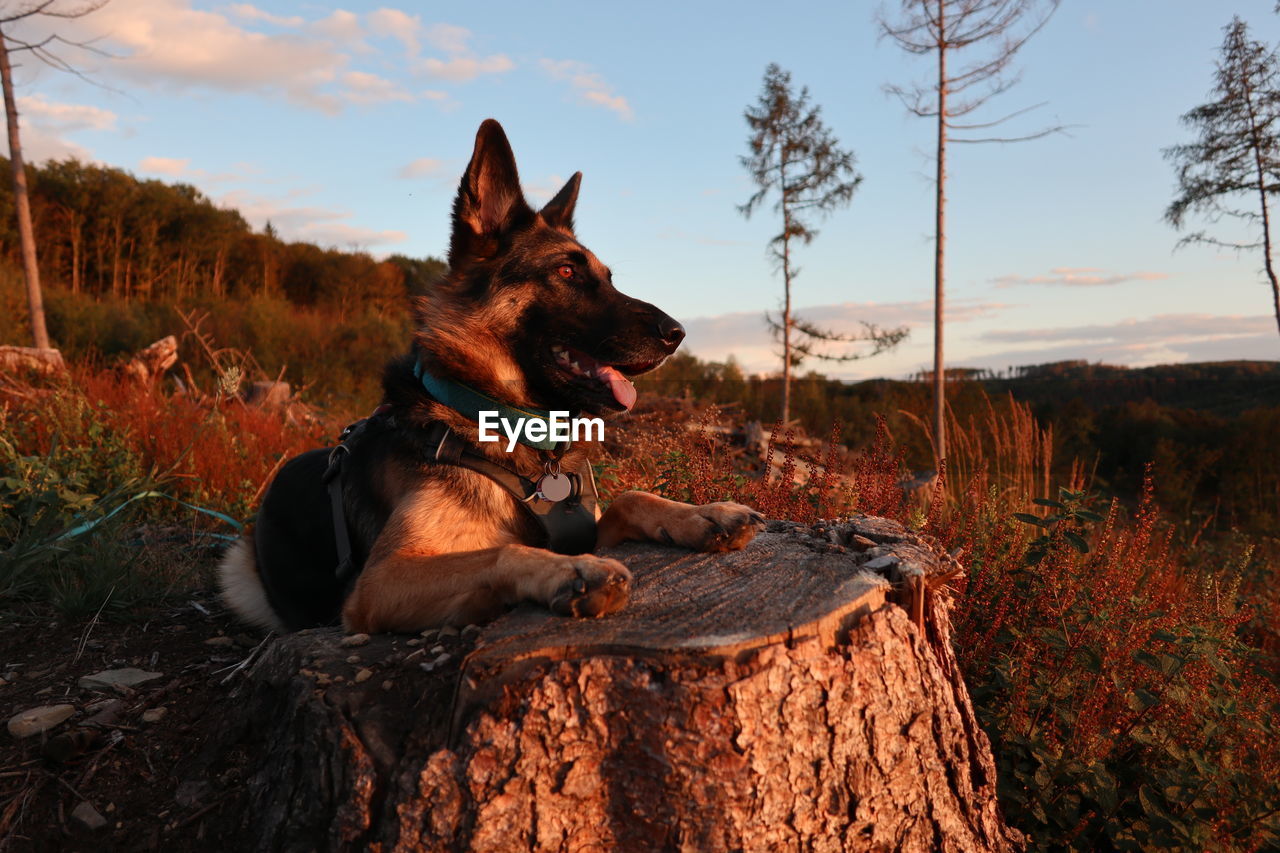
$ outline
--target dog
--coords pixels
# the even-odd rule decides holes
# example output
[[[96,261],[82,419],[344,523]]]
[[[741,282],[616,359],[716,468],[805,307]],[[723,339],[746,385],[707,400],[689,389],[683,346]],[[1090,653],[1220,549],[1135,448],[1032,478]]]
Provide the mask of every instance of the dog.
[[[632,577],[623,563],[590,552],[628,540],[651,540],[700,551],[743,549],[765,524],[748,506],[725,501],[696,507],[637,491],[621,494],[601,514],[585,449],[569,442],[523,438],[519,443],[482,441],[478,422],[485,410],[536,422],[555,410],[602,417],[630,409],[637,396],[630,378],[653,370],[677,349],[685,334],[680,324],[654,306],[617,291],[608,268],[574,237],[574,215],[582,173],[577,174],[538,212],[524,199],[511,146],[498,121],[483,122],[453,205],[447,275],[415,304],[416,331],[408,354],[389,363],[383,376],[384,400],[374,415],[354,427],[338,447],[309,451],[284,463],[263,497],[252,534],[234,543],[218,567],[223,599],[245,622],[284,632],[337,623],[352,632],[409,632],[488,621],[519,602],[534,601],[568,617],[600,617],[626,607]]]

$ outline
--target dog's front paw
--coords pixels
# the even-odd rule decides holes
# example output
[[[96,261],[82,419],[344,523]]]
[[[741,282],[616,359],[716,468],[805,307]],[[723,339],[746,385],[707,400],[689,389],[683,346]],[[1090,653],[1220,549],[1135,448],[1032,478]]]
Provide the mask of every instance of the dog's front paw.
[[[747,506],[731,502],[718,502],[704,505],[689,507],[687,516],[667,532],[675,543],[701,552],[721,552],[743,549],[766,525],[762,515]]]
[[[586,555],[561,557],[556,566],[557,575],[562,575],[547,603],[553,612],[563,615],[581,617],[597,617],[621,610],[628,603],[631,574],[627,568],[617,560]]]

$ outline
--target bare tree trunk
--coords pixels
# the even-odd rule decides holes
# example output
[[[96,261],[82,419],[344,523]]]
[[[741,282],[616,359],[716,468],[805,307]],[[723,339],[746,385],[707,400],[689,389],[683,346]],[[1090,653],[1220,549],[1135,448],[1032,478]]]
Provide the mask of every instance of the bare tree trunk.
[[[946,455],[944,331],[945,219],[945,201],[948,81],[946,75],[946,59],[945,0],[938,1],[938,96],[936,178],[935,267],[935,286],[934,397],[933,424],[935,459],[935,470],[941,471]]]
[[[1245,96],[1250,122],[1250,131],[1259,197],[1263,237],[1264,267],[1272,290],[1273,300],[1273,308],[1276,318],[1278,330],[1280,330],[1280,283],[1273,265],[1272,248],[1269,219],[1269,211],[1266,194],[1266,174],[1263,166],[1257,119],[1246,77]]]
[[[627,545],[613,551],[635,574],[632,603],[619,614],[600,620],[559,619],[535,607],[520,608],[469,637],[375,638],[352,648],[334,628],[304,632],[273,641],[254,665],[224,728],[239,742],[229,751],[250,757],[246,801],[236,804],[243,823],[220,842],[229,850],[560,850],[564,851],[1011,850],[1020,842],[998,814],[994,763],[952,652],[942,578],[957,567],[944,553],[889,521],[865,518],[816,528],[775,521],[743,552],[707,555],[652,545]],[[217,779],[217,766],[198,772]]]
[[[7,122],[9,149],[14,185],[14,197],[27,291],[30,318],[34,347],[38,349],[48,349],[50,345],[47,330],[25,171],[21,150],[18,115],[13,89],[12,72],[6,38],[0,31],[0,81],[3,91]]]
[[[780,167],[780,184],[781,204],[784,222],[783,239],[784,305],[783,316],[783,395],[781,423],[785,429],[790,419],[791,377],[791,273],[789,261],[790,223],[790,215],[787,203],[786,176],[786,146],[783,144]]]

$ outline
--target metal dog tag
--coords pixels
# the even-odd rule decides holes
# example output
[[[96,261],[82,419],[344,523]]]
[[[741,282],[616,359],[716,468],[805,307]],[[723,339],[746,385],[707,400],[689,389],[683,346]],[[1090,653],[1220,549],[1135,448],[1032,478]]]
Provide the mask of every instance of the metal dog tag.
[[[552,502],[558,502],[568,497],[572,491],[572,482],[567,475],[557,472],[544,474],[538,481],[536,486],[537,494],[540,499]]]

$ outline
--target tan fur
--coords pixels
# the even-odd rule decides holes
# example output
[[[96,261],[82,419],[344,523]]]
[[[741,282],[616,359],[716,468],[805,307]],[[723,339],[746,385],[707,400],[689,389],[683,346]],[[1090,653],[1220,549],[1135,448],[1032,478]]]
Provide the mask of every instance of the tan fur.
[[[269,604],[258,573],[252,541],[248,538],[242,538],[230,546],[218,567],[218,579],[223,600],[243,621],[266,630],[284,632],[285,628]]]
[[[649,493],[634,491],[624,493],[614,500],[599,521],[597,547],[610,547],[624,541],[658,541],[706,552],[738,550],[746,546],[763,526],[763,519],[750,507],[730,502],[719,502],[698,506],[668,500]]]

